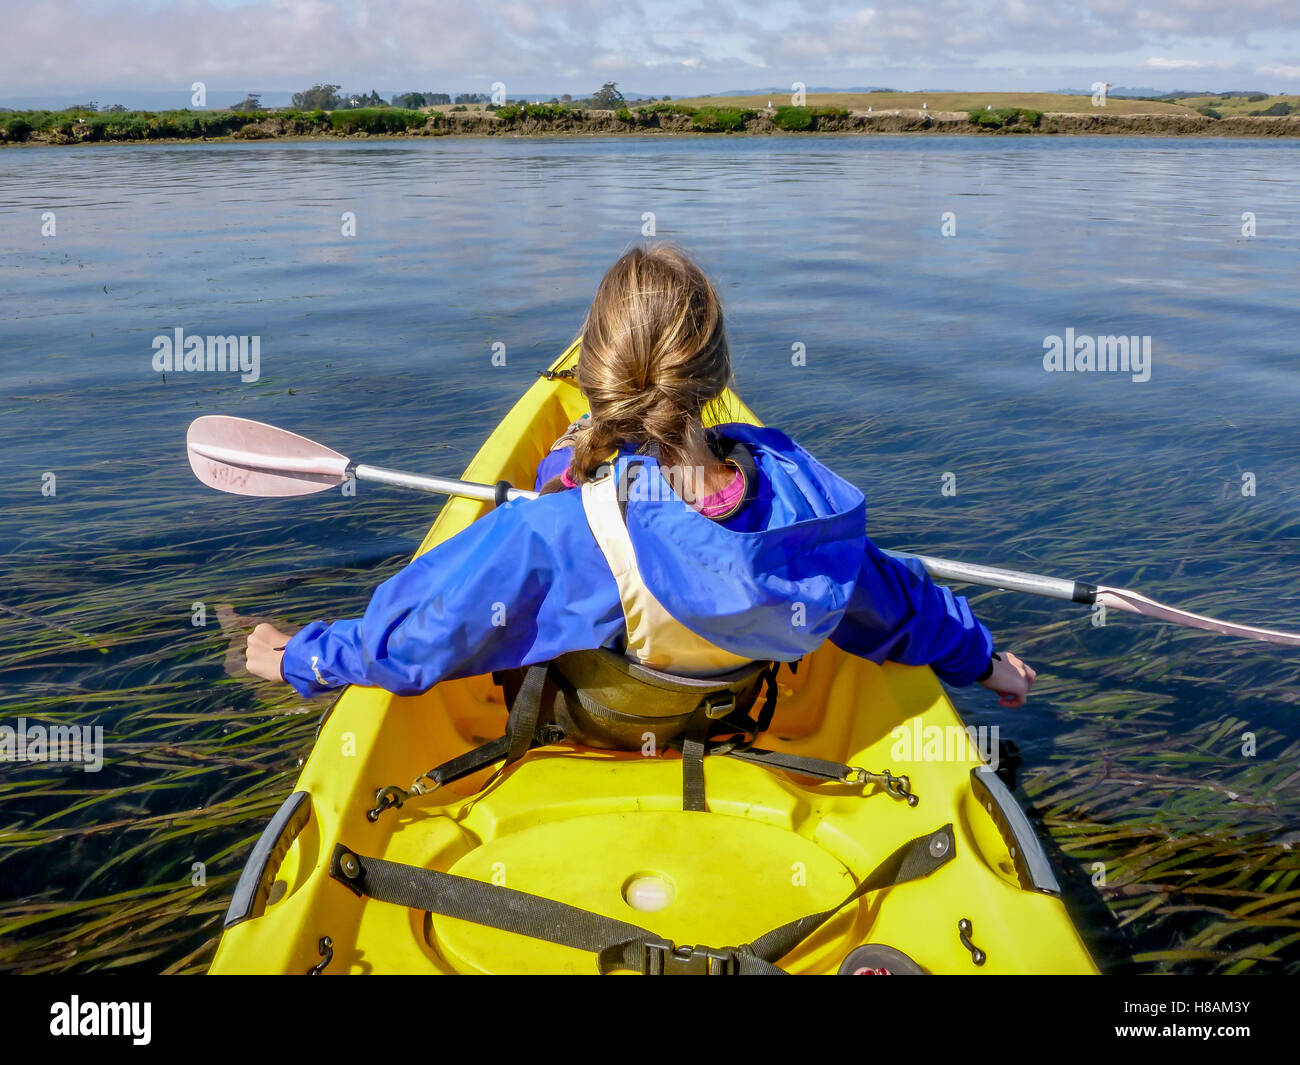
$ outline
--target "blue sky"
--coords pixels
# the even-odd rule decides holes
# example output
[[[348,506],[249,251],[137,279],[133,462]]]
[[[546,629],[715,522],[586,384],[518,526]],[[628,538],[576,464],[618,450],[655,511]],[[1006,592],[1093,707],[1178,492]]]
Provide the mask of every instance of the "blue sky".
[[[808,85],[991,90],[1086,88],[1097,80],[1125,86],[1300,91],[1300,2],[1294,0],[880,0],[876,3],[749,0],[618,0],[245,0],[5,0],[0,41],[0,105],[18,97],[93,95],[105,104],[130,91],[175,92],[182,107],[193,81],[203,81],[211,91],[285,93],[326,79],[353,90],[487,91],[498,80],[513,94],[588,93],[608,79],[637,92],[678,95],[804,83]]]

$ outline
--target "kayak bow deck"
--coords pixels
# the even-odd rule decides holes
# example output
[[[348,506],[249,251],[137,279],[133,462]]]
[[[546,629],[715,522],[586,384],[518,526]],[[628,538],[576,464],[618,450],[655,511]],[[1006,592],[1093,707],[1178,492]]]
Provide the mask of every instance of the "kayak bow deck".
[[[487,676],[445,682],[415,698],[354,686],[343,692],[326,720],[295,790],[262,835],[241,877],[211,972],[218,973],[595,973],[592,952],[358,895],[329,873],[338,845],[373,859],[447,872],[564,903],[653,931],[674,944],[745,944],[786,922],[834,907],[899,846],[952,824],[952,855],[929,875],[871,893],[845,908],[778,963],[791,973],[834,973],[855,946],[875,942],[899,949],[931,973],[1089,973],[1097,970],[1056,892],[1056,883],[1028,820],[970,742],[960,718],[930,669],[868,663],[826,643],[793,671],[781,667],[775,716],[761,746],[909,778],[915,806],[880,784],[821,783],[725,756],[706,759],[708,812],[682,811],[682,763],[674,751],[655,756],[561,745],[537,748],[490,783],[490,768],[370,818],[379,788],[409,782],[433,766],[504,734],[507,712],[501,688]],[[487,440],[465,473],[466,480],[528,485],[548,446],[587,408],[571,378],[549,376],[533,384]],[[454,497],[446,502],[419,552],[455,535],[488,511],[492,503]],[[732,421],[757,419],[730,393],[724,407]],[[576,344],[551,369],[567,370],[576,362]]]

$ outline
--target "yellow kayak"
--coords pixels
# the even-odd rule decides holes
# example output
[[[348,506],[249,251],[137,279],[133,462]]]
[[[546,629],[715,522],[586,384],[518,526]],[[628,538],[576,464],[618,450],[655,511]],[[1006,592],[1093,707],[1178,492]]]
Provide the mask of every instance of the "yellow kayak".
[[[628,927],[654,934],[647,973],[755,971],[731,964],[737,944],[771,944],[768,933],[813,914],[830,914],[792,949],[763,963],[797,975],[855,972],[863,943],[893,948],[927,973],[1096,973],[1096,966],[1065,910],[1052,871],[1027,818],[986,763],[930,668],[868,663],[827,643],[792,669],[780,667],[775,715],[758,742],[768,751],[830,761],[852,769],[844,781],[826,780],[728,756],[706,758],[707,811],[682,810],[682,759],[674,752],[610,751],[564,743],[538,747],[500,772],[498,764],[383,810],[376,794],[503,735],[508,714],[502,688],[489,675],[444,682],[419,697],[400,697],[374,688],[349,687],[332,707],[294,790],[260,838],[238,883],[212,973],[594,974],[599,960],[591,944],[504,929],[498,917],[525,896],[560,904],[601,928]],[[575,344],[526,392],[486,441],[464,474],[465,480],[531,485],[537,464],[555,439],[587,408],[568,371],[578,357]],[[468,885],[488,900],[478,920],[400,901],[424,869],[440,883]],[[455,497],[447,502],[421,546],[421,552],[459,533],[493,505]],[[882,864],[919,844],[925,872],[875,887]],[[377,884],[382,870],[389,890],[357,891],[348,881],[360,864]],[[741,401],[729,393],[724,406],[731,421],[757,421]],[[626,968],[602,956],[603,971]]]

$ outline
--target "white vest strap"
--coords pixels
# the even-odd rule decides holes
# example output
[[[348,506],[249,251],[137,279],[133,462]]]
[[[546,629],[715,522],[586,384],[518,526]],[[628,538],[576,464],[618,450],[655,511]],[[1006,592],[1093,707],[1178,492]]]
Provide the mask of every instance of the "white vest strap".
[[[608,564],[617,584],[627,627],[627,656],[650,668],[692,676],[708,676],[733,670],[752,661],[723,650],[692,631],[672,617],[643,582],[617,495],[617,478],[609,475],[593,482],[585,482],[581,488],[584,510],[590,529]]]

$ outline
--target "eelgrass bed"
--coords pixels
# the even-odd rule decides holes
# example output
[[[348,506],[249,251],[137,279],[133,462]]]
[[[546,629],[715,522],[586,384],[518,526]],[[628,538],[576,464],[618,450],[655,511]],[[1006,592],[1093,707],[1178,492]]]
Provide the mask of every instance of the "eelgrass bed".
[[[146,456],[121,465],[106,460],[66,474],[94,504],[69,538],[28,538],[8,551],[0,635],[3,719],[105,726],[105,766],[98,774],[67,765],[9,764],[0,775],[0,972],[203,972],[212,955],[229,894],[253,840],[292,787],[324,703],[306,704],[284,688],[226,673],[231,613],[299,622],[360,612],[372,586],[400,566],[437,512],[429,498],[378,489],[363,499],[176,506],[190,488],[187,469],[170,470],[161,489],[135,491],[158,467]],[[956,693],[970,724],[995,724],[1019,748],[1021,796],[1048,835],[1080,926],[1105,968],[1198,973],[1300,973],[1300,746],[1293,714],[1300,712],[1300,657],[1282,651],[1122,616],[1095,628],[1085,611],[996,592],[971,590],[975,608],[1007,645],[1042,670],[1035,697],[1023,711],[1002,712],[980,688]],[[1267,516],[1234,504],[1234,470],[1224,468],[1222,506],[1203,506],[1204,470],[1163,477],[1157,514],[1152,509],[1149,474],[1116,472],[1105,488],[1105,507],[1082,507],[1069,523],[1049,499],[1010,512],[996,500],[965,499],[955,511],[903,495],[870,511],[873,536],[886,545],[1079,577],[1105,577],[1190,608],[1261,623],[1296,621],[1294,574],[1278,563],[1300,536],[1295,497],[1280,498]],[[837,448],[846,474],[869,486],[871,456],[886,436],[870,423],[849,427],[809,417],[791,430],[823,451]],[[1013,438],[981,458],[989,483],[1012,477],[1031,459]],[[891,426],[892,461],[925,469],[923,440]],[[43,502],[13,500],[8,516],[14,529],[43,529]],[[1062,484],[1086,483],[1085,457],[1063,453],[1050,459]],[[1123,559],[1102,557],[1118,526],[1127,531]],[[465,456],[451,453],[435,464],[459,470]],[[204,603],[206,625],[193,625],[195,603]]]

